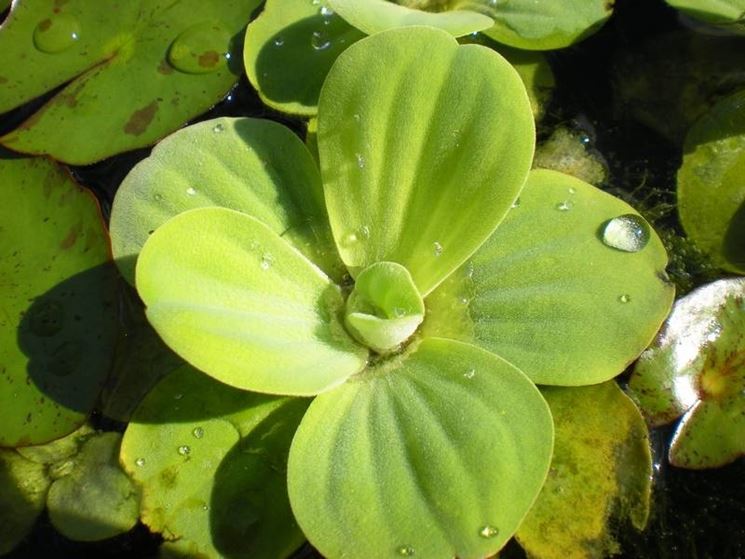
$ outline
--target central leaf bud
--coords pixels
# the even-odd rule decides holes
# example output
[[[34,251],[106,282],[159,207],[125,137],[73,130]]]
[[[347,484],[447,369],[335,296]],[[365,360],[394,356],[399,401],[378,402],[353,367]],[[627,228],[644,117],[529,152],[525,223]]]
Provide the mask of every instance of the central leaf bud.
[[[423,301],[408,270],[402,265],[392,262],[378,262],[367,267],[357,276],[355,286],[346,303],[345,324],[348,330],[358,341],[377,352],[385,354],[394,351],[413,334],[424,319],[425,310]]]

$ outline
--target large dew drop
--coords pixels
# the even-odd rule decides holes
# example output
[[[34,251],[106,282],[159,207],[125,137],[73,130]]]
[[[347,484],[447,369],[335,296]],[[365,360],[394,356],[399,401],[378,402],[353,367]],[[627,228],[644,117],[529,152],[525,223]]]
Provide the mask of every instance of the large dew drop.
[[[80,39],[80,25],[77,19],[72,16],[63,14],[59,14],[50,18],[44,19],[38,23],[33,32],[33,41],[36,48],[44,53],[53,54],[64,51],[73,46]]]
[[[176,37],[168,50],[168,61],[174,68],[185,73],[200,74],[212,72],[224,66],[229,58],[230,33],[215,23],[201,23],[188,28]]]
[[[608,221],[603,230],[602,239],[604,244],[610,247],[627,252],[637,252],[641,250],[648,244],[650,237],[650,229],[644,219],[637,215],[633,214],[627,214],[619,216]]]

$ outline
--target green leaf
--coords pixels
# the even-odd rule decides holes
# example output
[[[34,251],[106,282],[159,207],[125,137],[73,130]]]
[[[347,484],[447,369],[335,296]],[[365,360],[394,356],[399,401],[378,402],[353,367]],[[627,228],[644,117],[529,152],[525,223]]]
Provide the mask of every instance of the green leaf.
[[[412,335],[424,318],[424,304],[408,271],[401,265],[389,262],[379,262],[368,267],[360,273],[346,303],[345,320],[348,329],[358,341],[380,353],[385,353],[396,348]]]
[[[745,278],[718,281],[698,289],[678,301],[653,346],[642,355],[631,377],[629,386],[633,395],[653,425],[665,424],[685,413],[673,437],[669,456],[671,463],[682,467],[697,468],[716,467],[732,461],[745,452]]]
[[[693,17],[708,23],[717,24],[722,24],[741,23],[745,17],[745,0],[666,0],[669,5]]]
[[[19,128],[0,139],[7,146],[17,151],[48,155],[68,163],[87,164],[120,152],[151,144],[219,101],[236,81],[240,70],[235,63],[227,60],[253,11],[259,4],[259,0],[179,0],[137,1],[105,0],[92,4],[86,0],[69,0],[62,3],[49,0],[27,0],[15,4],[0,33],[0,50],[10,60],[23,60],[22,64],[5,64],[0,71],[0,113],[9,110],[65,83],[70,82]]]
[[[652,461],[646,425],[638,409],[612,380],[599,385],[575,388],[547,387],[542,392],[550,407],[556,429],[553,459],[547,480],[535,504],[517,532],[517,539],[530,556],[545,559],[590,559],[610,556],[618,547],[612,536],[620,522],[623,527],[629,521],[638,530],[644,530],[649,513],[652,472]]]
[[[488,11],[494,20],[495,25],[483,33],[499,42],[513,47],[530,50],[548,50],[562,48],[582,40],[599,29],[611,15],[613,3],[606,0],[510,0],[506,2],[498,2],[496,7]],[[483,1],[475,1],[476,5],[484,5]],[[463,3],[469,6],[474,1]]]
[[[720,101],[693,125],[686,138],[683,161],[678,173],[678,206],[680,218],[685,231],[703,251],[710,255],[714,264],[730,272],[745,274],[745,186],[741,179],[745,170],[745,89]]]
[[[97,203],[92,195],[75,184],[63,169],[44,159],[0,159],[0,283],[3,295],[3,308],[0,314],[0,408],[4,417],[0,431],[0,446],[18,446],[42,443],[65,435],[81,424],[92,407],[108,372],[117,328],[115,310],[115,278],[109,258],[108,241]]]
[[[0,556],[8,553],[16,546],[24,540],[31,530],[37,518],[45,508],[47,491],[51,481],[47,476],[45,466],[24,458],[14,451],[9,449],[0,449]]]
[[[494,22],[490,17],[474,11],[466,10],[456,10],[433,13],[407,7],[383,0],[326,0],[329,6],[350,24],[369,35],[392,29],[411,26],[427,26],[441,29],[455,37],[459,37],[490,28]]]
[[[288,463],[288,488],[293,511],[304,533],[323,555],[331,557],[354,556],[380,557],[413,556],[436,559],[456,556],[466,559],[491,555],[501,548],[516,530],[544,481],[551,455],[553,432],[549,409],[533,384],[510,364],[476,347],[448,340],[426,339],[409,352],[359,376],[335,390],[319,396],[312,402],[293,440]]]
[[[75,459],[71,473],[55,481],[49,491],[47,502],[50,519],[55,528],[66,537],[78,541],[98,541],[129,531],[137,523],[139,510],[139,492],[119,466],[118,459],[121,435],[117,433],[104,433],[93,436],[86,441]]]
[[[161,381],[142,403],[125,433],[121,456],[124,466],[143,486],[143,518],[150,528],[163,534],[169,540],[179,538],[176,542],[164,546],[163,552],[181,550],[191,556],[202,554],[217,556],[285,557],[303,542],[302,534],[294,523],[287,496],[285,473],[286,458],[292,436],[308,404],[307,400],[272,397],[238,390],[217,382],[185,365]]]
[[[667,257],[661,241],[629,205],[577,179],[553,171],[540,170],[532,172],[518,201],[498,229],[467,263],[425,301],[427,311],[422,334],[470,341],[508,360],[539,384],[573,385],[594,384],[611,378],[620,373],[650,343],[669,310],[673,297],[673,287],[663,278]],[[614,219],[631,214],[637,227],[627,231],[630,239],[639,241],[648,235],[648,240],[635,252],[628,252],[608,245],[603,233]]]
[[[333,67],[324,86],[319,106],[318,144],[327,205],[332,228],[341,256],[353,274],[378,261],[394,261],[408,268],[421,294],[426,295],[461,263],[488,237],[503,217],[522,186],[533,154],[534,126],[527,94],[515,70],[497,53],[477,45],[459,46],[453,38],[435,28],[397,29],[366,38],[343,52]]]
[[[150,156],[135,167],[127,176],[117,192],[112,209],[111,228],[113,254],[123,275],[133,284],[136,258],[150,233],[173,216],[189,209],[210,206],[219,206],[241,211],[258,219],[297,248],[334,278],[340,277],[342,268],[331,239],[317,164],[300,140],[287,128],[271,121],[245,118],[220,118],[190,126],[168,137],[157,145]]]
[[[263,11],[247,28],[244,49],[244,60],[247,76],[265,104],[280,111],[305,116],[316,115],[321,86],[329,70],[339,54],[349,46],[364,37],[363,33],[348,24],[329,9],[307,0],[267,0]]]
[[[148,319],[167,344],[187,361],[220,381],[243,389],[275,394],[310,395],[333,388],[364,367],[368,352],[350,338],[342,326],[343,299],[340,290],[324,274],[260,221],[239,212],[215,207],[188,211],[174,217],[152,235],[141,252],[137,269],[137,289],[145,304]]]

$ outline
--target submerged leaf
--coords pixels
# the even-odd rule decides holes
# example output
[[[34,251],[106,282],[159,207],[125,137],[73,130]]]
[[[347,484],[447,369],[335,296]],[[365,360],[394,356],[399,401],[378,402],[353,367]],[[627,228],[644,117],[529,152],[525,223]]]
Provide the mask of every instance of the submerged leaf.
[[[617,524],[624,528],[628,521],[638,530],[644,529],[649,515],[652,462],[646,425],[638,409],[612,380],[600,385],[568,388],[548,387],[541,390],[551,409],[556,431],[553,459],[547,480],[535,504],[515,535],[530,557],[544,559],[590,559],[609,556],[618,547],[613,538]]]
[[[575,178],[552,171],[538,170],[532,172],[519,199],[497,230],[466,264],[425,300],[427,314],[422,328],[424,334],[470,341],[514,363],[536,383],[574,386],[601,382],[617,375],[649,344],[671,307],[674,289],[663,279],[667,257],[660,239],[650,230],[647,243],[634,252],[620,250],[602,236],[609,223],[620,216],[636,215],[640,227],[648,227],[641,217],[627,204]]]
[[[21,446],[46,442],[69,433],[81,424],[93,406],[111,361],[117,325],[114,305],[116,280],[110,262],[107,236],[95,197],[75,184],[63,169],[44,159],[0,159],[0,268],[3,303],[0,315],[0,409],[4,418],[0,430],[0,446]]]
[[[320,270],[260,221],[239,212],[216,207],[195,209],[178,215],[159,228],[146,243],[138,261],[136,287],[145,304],[148,319],[167,344],[187,361],[222,382],[243,389],[274,394],[312,395],[336,386],[364,367],[368,352],[349,337],[342,324],[343,300],[341,292]]]
[[[45,154],[69,163],[87,164],[120,152],[151,144],[219,101],[237,80],[239,68],[230,58],[252,12],[259,4],[259,0],[101,0],[93,4],[86,0],[55,2],[48,0],[26,0],[16,3],[0,29],[0,50],[8,60],[23,60],[22,64],[5,64],[0,70],[0,114],[63,84],[70,82],[16,130],[0,139],[6,146],[21,152]]]
[[[678,174],[678,205],[681,222],[686,232],[702,250],[710,255],[714,264],[731,272],[745,274],[745,183],[741,180],[745,170],[745,89],[718,102],[714,107],[696,122],[687,135],[683,162]]]
[[[548,408],[534,385],[523,374],[508,363],[478,348],[450,340],[424,339],[418,347],[351,380],[340,387],[317,397],[304,417],[292,443],[288,467],[288,483],[291,505],[302,530],[323,555],[331,557],[356,556],[380,557],[407,556],[469,559],[493,554],[504,545],[518,527],[544,481],[551,454],[553,431]]]
[[[497,53],[477,45],[460,45],[443,31],[425,28],[384,31],[352,46],[340,56],[325,82],[319,105],[318,144],[327,206],[334,236],[342,258],[354,275],[374,262],[389,261],[405,265],[424,296],[456,268],[488,237],[504,216],[523,185],[533,153],[534,124],[525,89],[514,69]]]
[[[696,290],[678,301],[654,345],[642,355],[630,380],[630,390],[653,425],[665,424],[685,413],[671,443],[670,460],[675,465],[693,468],[716,467],[732,461],[745,452],[745,279],[718,281]]]

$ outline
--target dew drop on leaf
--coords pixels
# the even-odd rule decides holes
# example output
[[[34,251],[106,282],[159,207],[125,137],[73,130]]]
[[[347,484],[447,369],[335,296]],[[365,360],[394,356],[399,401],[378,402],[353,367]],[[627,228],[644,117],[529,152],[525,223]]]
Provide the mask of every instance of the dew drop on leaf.
[[[191,187],[188,187],[186,191],[187,195],[192,196],[196,195],[197,192],[195,188]]]
[[[399,556],[406,557],[411,557],[415,555],[415,551],[413,547],[409,545],[403,545],[398,547],[396,551]]]
[[[280,47],[284,45],[284,38],[280,36],[279,36],[274,39],[273,43],[276,47]]]
[[[496,527],[489,525],[484,525],[479,531],[479,535],[484,538],[492,538],[498,535],[500,531]]]
[[[519,197],[512,203],[511,208],[516,208],[520,207],[521,201]]]
[[[650,229],[644,219],[637,215],[631,214],[627,214],[619,216],[608,221],[603,230],[602,239],[604,244],[610,247],[627,252],[637,252],[643,249],[649,241],[650,237]]]
[[[438,257],[442,254],[443,250],[443,246],[438,242],[437,241],[433,243],[433,252],[436,257]]]
[[[186,456],[190,454],[191,450],[191,448],[187,445],[182,445],[178,447],[178,453],[183,456]]]
[[[361,153],[357,153],[356,156],[357,165],[360,169],[364,168],[365,164],[365,160]]]
[[[627,294],[623,294],[618,297],[618,301],[625,304],[631,301],[631,297]]]
[[[201,427],[197,426],[192,430],[192,434],[196,439],[200,439],[203,438],[204,434],[204,429]]]
[[[267,270],[271,267],[273,263],[273,259],[272,255],[268,253],[264,253],[261,258],[260,266],[262,270]]]
[[[466,371],[463,375],[466,379],[471,379],[475,377],[476,372],[475,368],[470,368],[470,369]]]
[[[214,125],[212,129],[213,132],[215,133],[219,133],[223,131],[224,129],[224,125],[221,123],[217,123],[219,124]]]
[[[135,465],[139,467],[143,467],[144,466],[146,462],[144,458],[142,457],[138,457],[135,461]]]
[[[573,204],[570,200],[566,200],[557,204],[555,207],[558,211],[566,212],[572,208]]]
[[[80,37],[80,23],[72,16],[64,14],[60,14],[43,20],[38,23],[33,32],[33,43],[38,50],[45,53],[52,54],[58,53],[68,49],[78,41]]]
[[[171,44],[167,55],[169,63],[179,71],[192,74],[200,74],[212,72],[223,66],[230,57],[229,48],[231,37],[229,32],[215,23],[201,23],[192,26],[181,32]]]

